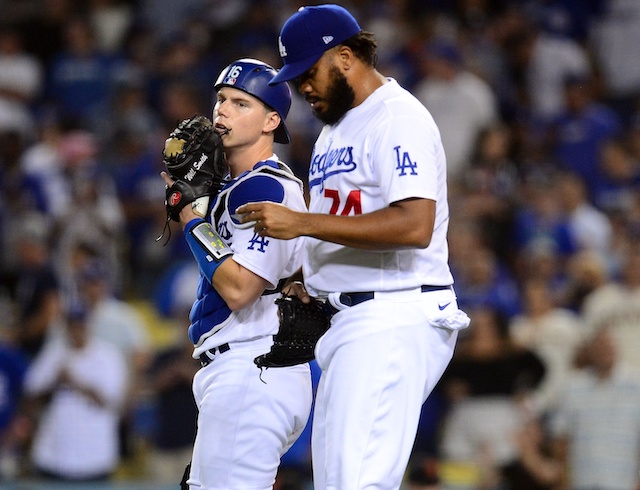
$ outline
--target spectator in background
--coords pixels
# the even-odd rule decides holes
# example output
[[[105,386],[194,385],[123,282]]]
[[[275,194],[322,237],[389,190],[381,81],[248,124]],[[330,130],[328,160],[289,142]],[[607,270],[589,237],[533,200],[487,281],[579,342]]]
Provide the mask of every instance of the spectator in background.
[[[33,138],[36,125],[32,113],[33,105],[40,97],[44,79],[44,72],[42,64],[37,58],[25,50],[23,40],[20,32],[7,26],[0,25],[0,130],[17,130],[26,141]]]
[[[115,54],[121,52],[124,45],[124,41],[129,30],[133,26],[135,13],[132,2],[124,0],[91,0],[89,7],[89,18],[96,35],[96,44],[99,50],[106,54]]]
[[[51,238],[49,224],[44,217],[35,216],[23,222],[21,228],[17,233],[15,250],[18,255],[18,262],[12,291],[17,311],[17,318],[15,327],[16,344],[20,350],[32,359],[37,355],[47,339],[56,333],[60,326],[59,322],[63,304],[59,278],[52,263]]]
[[[612,225],[610,219],[605,213],[594,206],[589,198],[584,180],[573,172],[564,172],[558,176],[558,187],[557,191],[561,208],[568,217],[569,228],[578,249],[588,249],[604,255],[608,254],[610,250],[612,237]]]
[[[128,391],[125,393],[120,421],[121,441],[121,452],[124,457],[132,456],[135,437],[133,425],[133,417],[145,391],[147,370],[152,354],[151,345],[145,323],[140,313],[129,303],[119,298],[113,288],[113,279],[106,263],[102,258],[89,262],[80,273],[80,282],[82,297],[87,308],[87,317],[86,322],[92,335],[113,345],[118,351],[125,361]]]
[[[447,159],[447,169],[451,184],[455,184],[457,180],[461,179],[470,166],[470,162],[479,134],[498,120],[497,101],[488,83],[476,75],[465,69],[460,51],[457,45],[452,41],[434,40],[425,47],[424,68],[424,79],[416,85],[414,92],[416,96],[431,113],[441,132],[443,145]]]
[[[114,96],[113,101],[101,124],[101,130],[98,134],[102,145],[102,150],[101,154],[110,172],[118,172],[118,166],[127,165],[127,160],[132,156],[149,151],[149,148],[162,143],[161,137],[166,135],[159,135],[160,119],[156,110],[151,107],[147,91],[143,82],[132,75],[131,79],[121,80],[114,88]]]
[[[581,74],[573,74],[563,78],[565,109],[556,114],[550,127],[551,151],[561,168],[568,170],[581,177],[586,184],[588,199],[592,200],[602,174],[599,163],[602,147],[607,140],[620,134],[622,127],[620,119],[616,113],[611,109],[597,101],[595,97],[592,76]]]
[[[589,28],[601,13],[607,0],[518,0],[523,7],[523,12],[529,16],[543,31],[552,36],[571,39],[584,46],[588,42]]]
[[[87,18],[75,16],[66,21],[64,28],[64,47],[62,51],[58,52],[50,64],[46,95],[62,118],[72,120],[86,128],[92,129],[101,116],[106,110],[110,101],[113,80],[114,60],[98,50],[96,45],[95,32]]]
[[[629,377],[620,371],[619,345],[606,322],[590,336],[585,348],[585,366],[568,381],[563,390],[562,402],[551,424],[554,437],[555,451],[563,465],[564,487],[579,490],[636,490],[640,485],[638,469],[640,458],[640,383],[637,376]]]
[[[206,14],[203,10],[203,0],[184,0],[178,3],[171,0],[139,0],[137,10],[137,14],[142,27],[152,29],[152,43],[160,43],[183,31],[190,19],[195,18],[206,18]],[[243,13],[245,1],[230,2],[215,1],[211,8],[219,18],[218,21],[222,22],[228,19],[228,11]]]
[[[605,257],[591,250],[583,250],[574,254],[568,261],[566,265],[566,278],[564,284],[564,289],[556,297],[556,301],[558,306],[566,308],[576,313],[581,313],[585,298],[593,291],[606,283],[609,278],[609,271]]]
[[[508,258],[508,238],[512,224],[513,211],[518,202],[519,180],[519,171],[513,159],[513,133],[507,125],[498,124],[487,128],[481,132],[478,138],[469,170],[465,172],[461,182],[462,186],[458,194],[453,188],[452,197],[457,200],[459,205],[454,209],[456,216],[479,222],[483,235],[483,240],[503,261]]]
[[[555,244],[550,240],[542,238],[533,241],[518,255],[519,276],[517,280],[518,286],[522,288],[528,282],[531,280],[542,282],[546,285],[554,297],[563,292],[566,286],[566,272],[565,263],[574,255],[561,256]]]
[[[41,213],[43,197],[41,185],[23,171],[20,164],[22,153],[25,149],[25,142],[21,134],[15,130],[5,131],[0,131],[0,192],[0,204],[2,211],[0,218],[0,225],[3,231],[0,235],[1,256],[0,267],[4,272],[15,272],[17,251],[13,248],[14,244],[13,238],[21,227],[22,223],[30,213]]]
[[[590,26],[589,43],[592,55],[602,76],[605,97],[608,102],[617,112],[625,123],[633,111],[640,95],[640,65],[629,61],[640,58],[640,3],[630,0],[608,0],[603,3],[602,15],[596,17]]]
[[[64,134],[58,149],[64,165],[69,200],[66,211],[55,222],[56,245],[55,260],[59,275],[63,277],[71,271],[71,263],[74,252],[80,243],[89,244],[107,261],[107,266],[116,287],[122,283],[121,251],[123,240],[124,213],[116,192],[114,180],[104,169],[98,158],[99,152],[99,143],[97,138],[92,132],[73,130]]]
[[[531,395],[535,416],[546,414],[557,407],[557,402],[567,378],[572,369],[575,356],[579,345],[584,337],[584,329],[579,316],[574,312],[557,306],[555,302],[556,298],[547,283],[538,279],[530,279],[525,281],[522,288],[523,312],[509,320],[509,335],[515,345],[536,353],[545,365],[546,371],[544,379]]]
[[[33,201],[32,205],[33,209],[46,215],[50,220],[55,221],[67,211],[70,200],[68,181],[62,156],[60,150],[60,145],[64,132],[60,122],[51,115],[47,115],[40,120],[40,126],[38,136],[25,148],[20,157],[20,170],[38,198]]]
[[[550,438],[542,419],[530,414],[523,423],[521,428],[514,435],[515,443],[517,450],[517,458],[503,467],[501,471],[504,483],[501,490],[558,490],[557,484],[561,482],[563,468],[561,462],[554,457]]]
[[[196,113],[200,114],[209,113],[211,102],[206,97],[201,89],[183,80],[170,80],[161,86],[160,98],[158,102],[163,130],[167,130],[168,135],[171,128],[175,126],[176,122],[191,117]]]
[[[528,18],[512,3],[510,8],[511,20],[515,26],[504,42],[505,55],[509,61],[514,83],[521,84],[521,102],[528,115],[532,130],[535,131],[535,125],[548,123],[565,110],[566,104],[564,93],[565,78],[570,75],[590,73],[591,69],[586,49],[572,39],[553,36],[544,32]]]
[[[65,25],[69,18],[77,12],[77,3],[73,0],[44,0],[37,3],[31,3],[27,13],[20,19],[16,19],[16,25],[20,31],[24,33],[25,48],[37,57],[49,71],[51,61],[64,46],[64,33]],[[15,10],[18,5],[26,3],[21,1],[12,3]]]
[[[637,199],[637,195],[640,190],[640,154],[634,155],[629,143],[634,141],[619,137],[609,139],[603,142],[599,155],[599,171],[600,177],[595,185],[592,200],[598,208],[612,217],[618,217],[632,213]]]
[[[468,254],[461,258],[461,262],[456,261],[452,262],[456,276],[456,292],[461,308],[473,308],[483,305],[489,305],[502,315],[509,317],[516,314],[521,310],[520,297],[515,280],[510,271],[494,252],[487,247],[483,245],[476,248],[470,249]]]
[[[568,217],[561,211],[557,190],[558,183],[556,174],[552,172],[539,174],[525,179],[520,188],[521,198],[514,214],[511,242],[515,271],[518,280],[523,280],[531,269],[528,266],[529,258],[528,254],[535,250],[548,250],[557,255],[561,268],[569,256],[577,251],[576,240],[572,234]]]
[[[212,81],[215,81],[218,72],[217,68],[222,67],[220,61],[210,57],[205,50],[207,46],[202,46],[186,33],[179,33],[158,46],[161,53],[157,58],[157,63],[153,72],[152,88],[153,92],[151,101],[161,111],[167,109],[163,103],[170,87],[183,86],[198,97],[199,113],[211,113],[212,100],[207,100],[206,96],[209,92]],[[168,110],[187,111],[187,108],[173,107]],[[179,121],[194,114],[190,112],[188,116],[181,117]],[[172,120],[172,124],[176,125],[176,120]]]
[[[166,247],[160,246],[156,240],[164,226],[166,219],[166,211],[162,205],[164,190],[156,185],[157,175],[164,169],[161,156],[155,148],[162,148],[167,134],[153,133],[146,142],[142,134],[132,128],[122,127],[115,133],[109,163],[114,180],[118,199],[124,213],[125,227],[124,233],[126,237],[127,246],[123,253],[123,267],[125,274],[125,283],[135,296],[148,297],[148,292],[152,291],[160,270],[159,264],[167,258],[176,244],[171,243]]]
[[[620,368],[630,369],[635,375],[640,375],[640,321],[640,245],[636,243],[629,249],[621,268],[621,276],[612,278],[603,285],[597,288],[586,297],[583,304],[582,315],[589,333],[593,333],[603,326],[607,326],[613,338],[617,352],[617,364]]]
[[[118,443],[118,423],[121,408],[126,392],[126,364],[116,347],[94,337],[86,323],[86,311],[74,308],[67,313],[65,335],[49,341],[30,367],[25,380],[25,393],[28,398],[28,406],[33,408],[39,400],[43,402],[34,436],[31,456],[35,471],[44,478],[68,482],[109,480],[119,464]]]
[[[440,387],[451,403],[451,407],[442,427],[441,456],[446,465],[465,468],[476,477],[470,488],[498,489],[502,478],[500,469],[517,459],[518,452],[514,439],[516,431],[521,430],[525,419],[521,405],[526,406],[528,397],[544,377],[546,368],[542,360],[534,351],[516,346],[509,338],[507,318],[496,309],[489,307],[477,307],[469,311],[473,324],[458,346],[453,358],[440,383]]]

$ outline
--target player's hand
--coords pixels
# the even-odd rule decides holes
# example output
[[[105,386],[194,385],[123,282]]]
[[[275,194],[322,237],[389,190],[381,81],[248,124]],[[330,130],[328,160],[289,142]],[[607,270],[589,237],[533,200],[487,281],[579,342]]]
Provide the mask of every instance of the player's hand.
[[[299,298],[303,303],[311,303],[311,297],[308,293],[304,285],[301,281],[294,281],[285,285],[282,290],[283,294],[289,296],[295,296]]]
[[[187,205],[180,211],[179,215],[180,219],[180,224],[184,227],[190,221],[195,218],[199,218],[200,216],[194,212],[192,206]],[[168,189],[173,185],[174,181],[168,173],[163,171],[160,175],[163,179]]]
[[[302,228],[304,221],[305,213],[296,212],[281,204],[270,202],[248,203],[237,208],[236,213],[240,218],[241,223],[253,223],[254,231],[261,236],[265,236],[285,240],[292,239],[303,235]]]

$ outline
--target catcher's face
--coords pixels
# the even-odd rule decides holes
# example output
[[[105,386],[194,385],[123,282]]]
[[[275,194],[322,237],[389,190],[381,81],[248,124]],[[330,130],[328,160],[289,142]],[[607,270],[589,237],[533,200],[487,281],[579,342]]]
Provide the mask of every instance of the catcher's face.
[[[355,93],[349,82],[332,57],[334,51],[328,50],[315,65],[296,80],[299,92],[310,105],[315,116],[326,124],[335,124],[342,118],[347,111],[353,107],[355,99]]]
[[[265,135],[272,134],[280,123],[280,118],[277,112],[268,109],[261,101],[241,90],[229,87],[222,87],[217,94],[217,98],[212,117],[216,130],[221,136],[225,149],[253,144]]]

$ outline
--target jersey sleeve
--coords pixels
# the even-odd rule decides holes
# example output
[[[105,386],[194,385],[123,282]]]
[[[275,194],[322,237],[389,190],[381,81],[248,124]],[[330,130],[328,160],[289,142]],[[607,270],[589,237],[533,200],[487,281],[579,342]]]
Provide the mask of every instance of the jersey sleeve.
[[[256,175],[239,183],[230,193],[228,199],[228,206],[231,219],[235,225],[241,224],[237,216],[234,211],[240,206],[252,202],[268,201],[282,204],[285,197],[285,192],[283,184],[273,177],[265,175]]]
[[[253,227],[236,227],[234,229],[232,247],[234,251],[233,260],[242,266],[268,281],[271,288],[275,288],[281,278],[287,277],[301,266],[301,250],[302,238],[287,240],[281,240],[273,238],[260,236],[254,232]],[[230,195],[228,201],[229,211],[233,225],[237,224],[232,212],[240,205],[251,202],[268,201],[282,204],[298,211],[306,211],[302,192],[295,182],[272,176],[258,175],[244,181],[234,189]]]
[[[380,127],[376,135],[372,137],[373,169],[377,181],[388,204],[409,198],[424,198],[436,200],[438,195],[438,187],[445,169],[444,154],[437,128],[428,115],[423,116],[419,115],[396,116]]]

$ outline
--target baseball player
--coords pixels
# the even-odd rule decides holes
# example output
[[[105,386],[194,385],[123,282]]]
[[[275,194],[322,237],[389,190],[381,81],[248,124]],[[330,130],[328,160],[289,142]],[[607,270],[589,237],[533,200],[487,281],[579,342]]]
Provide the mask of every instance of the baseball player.
[[[306,290],[298,283],[288,288],[304,298],[310,295],[324,298],[334,312],[332,325],[316,344],[315,355],[322,372],[318,388],[312,430],[312,453],[315,490],[399,489],[410,456],[422,406],[451,359],[459,330],[468,326],[470,318],[458,308],[448,263],[447,232],[449,216],[446,181],[446,163],[438,129],[428,111],[393,79],[383,77],[376,69],[376,44],[371,33],[363,31],[349,12],[336,4],[301,8],[285,22],[279,37],[279,49],[284,65],[271,84],[293,79],[315,115],[325,123],[313,149],[309,172],[310,209],[308,214],[275,203],[252,203],[239,208],[243,223],[252,223],[260,236],[289,239],[307,235],[302,273]]]
[[[284,241],[261,237],[250,227],[241,225],[233,211],[244,203],[265,200],[281,204],[301,212],[306,212],[301,183],[273,152],[273,142],[289,143],[289,136],[284,120],[290,108],[291,94],[286,83],[270,86],[269,82],[277,72],[268,65],[255,59],[241,59],[232,63],[222,71],[214,86],[217,97],[212,118],[217,132],[221,135],[230,179],[211,203],[209,215],[205,220],[188,205],[179,212],[186,239],[200,268],[200,281],[195,302],[190,314],[189,336],[195,347],[193,355],[203,363],[193,380],[193,392],[199,410],[198,427],[187,484],[189,489],[272,489],[282,456],[304,429],[310,413],[312,397],[311,378],[308,364],[260,371],[254,363],[254,357],[269,350],[278,327],[277,308],[274,302],[279,282],[288,277],[300,267],[302,240]],[[173,180],[163,171],[164,182],[171,188]],[[220,243],[220,250],[210,250],[213,242]]]

